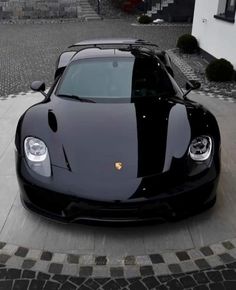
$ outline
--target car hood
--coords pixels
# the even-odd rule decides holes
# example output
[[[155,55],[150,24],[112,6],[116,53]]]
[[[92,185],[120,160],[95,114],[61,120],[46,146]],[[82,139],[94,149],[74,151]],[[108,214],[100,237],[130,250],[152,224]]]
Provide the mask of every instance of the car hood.
[[[185,105],[181,101],[171,100],[159,100],[147,102],[127,103],[87,103],[55,97],[51,102],[34,107],[38,115],[42,115],[39,110],[44,111],[45,119],[36,130],[36,135],[42,138],[48,146],[52,165],[58,167],[65,168],[77,177],[77,182],[85,196],[92,198],[101,190],[105,195],[112,191],[114,196],[120,196],[116,199],[122,199],[133,194],[142,182],[142,178],[168,172],[176,159],[181,159],[187,152],[191,136],[191,130]]]

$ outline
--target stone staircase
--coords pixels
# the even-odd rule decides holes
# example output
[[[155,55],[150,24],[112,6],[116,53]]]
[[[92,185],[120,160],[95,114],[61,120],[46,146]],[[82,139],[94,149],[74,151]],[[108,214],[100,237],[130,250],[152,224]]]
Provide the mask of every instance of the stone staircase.
[[[168,7],[169,5],[174,3],[174,0],[164,0],[160,1],[156,0],[157,1],[153,1],[153,3],[151,9],[147,11],[147,15],[151,17],[156,14],[160,11],[164,10],[163,9]]]
[[[86,20],[101,20],[101,18],[87,0],[79,0],[78,17],[80,18],[84,18]]]
[[[159,18],[169,22],[174,22],[172,21],[179,22],[191,22],[193,17],[194,10],[195,0],[152,0],[152,4],[149,8],[147,12],[147,16],[148,15],[154,19]]]

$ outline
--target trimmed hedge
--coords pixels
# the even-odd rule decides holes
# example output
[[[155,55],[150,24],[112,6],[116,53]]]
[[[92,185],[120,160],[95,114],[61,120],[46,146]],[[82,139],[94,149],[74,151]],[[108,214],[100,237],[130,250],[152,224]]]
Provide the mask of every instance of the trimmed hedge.
[[[228,61],[225,59],[221,58],[221,59],[214,60],[210,63],[209,64],[206,69],[206,75],[209,81],[217,81],[215,82],[224,81],[229,81],[233,80],[234,74],[234,68],[232,64]]]
[[[191,54],[197,52],[199,49],[199,47],[197,39],[193,36],[189,34],[185,34],[181,36],[180,36],[177,43],[177,47],[179,48],[181,52]]]

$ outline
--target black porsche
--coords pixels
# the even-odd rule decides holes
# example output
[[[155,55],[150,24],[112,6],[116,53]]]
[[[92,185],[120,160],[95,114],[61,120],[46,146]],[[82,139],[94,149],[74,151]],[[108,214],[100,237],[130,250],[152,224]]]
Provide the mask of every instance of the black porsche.
[[[137,222],[163,219],[170,220],[200,211],[214,205],[216,198],[216,191],[220,170],[220,133],[215,117],[201,105],[188,99],[187,94],[193,89],[199,88],[199,82],[187,81],[186,91],[182,91],[176,83],[169,56],[156,45],[146,41],[133,39],[105,39],[99,40],[83,41],[72,46],[60,55],[57,62],[54,83],[49,92],[45,93],[45,83],[37,81],[32,83],[31,88],[42,93],[46,97],[43,101],[29,108],[21,117],[18,123],[15,137],[17,174],[21,192],[21,199],[24,205],[31,210],[44,216],[66,222],[89,221],[116,222]]]

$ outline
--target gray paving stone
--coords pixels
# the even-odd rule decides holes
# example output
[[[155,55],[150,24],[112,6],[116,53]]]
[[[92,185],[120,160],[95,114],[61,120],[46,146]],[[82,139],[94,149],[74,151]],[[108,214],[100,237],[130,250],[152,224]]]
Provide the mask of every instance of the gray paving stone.
[[[205,256],[210,256],[214,254],[210,247],[204,247],[200,248],[200,250],[203,254]]]
[[[5,279],[7,274],[7,269],[0,269],[0,279]]]
[[[11,267],[15,267],[20,268],[22,264],[23,261],[21,257],[13,256],[7,260],[6,265],[6,266]]]
[[[194,273],[193,276],[195,280],[196,280],[198,284],[205,284],[209,283],[209,280],[204,272],[196,272],[198,273]]]
[[[49,266],[49,273],[59,274],[61,273],[63,268],[63,264],[55,263],[51,263]]]
[[[210,283],[208,286],[210,290],[225,290],[225,288],[222,283]]]
[[[86,279],[87,278],[75,277],[70,277],[69,280],[70,281],[74,284],[78,286],[79,286],[84,283],[84,282]]]
[[[231,254],[225,253],[224,254],[220,254],[219,256],[221,260],[225,263],[231,263],[235,261],[235,258],[230,255]]]
[[[117,281],[112,280],[108,282],[103,286],[103,288],[105,290],[116,290],[120,289],[120,286],[115,282]]]
[[[27,259],[23,261],[22,265],[22,269],[29,269],[33,268],[36,263],[36,261],[35,260]]]
[[[0,250],[4,248],[6,244],[7,243],[1,242],[0,243]]]
[[[168,266],[170,270],[171,273],[176,274],[182,273],[182,270],[179,264],[169,264]]]
[[[43,290],[43,289],[45,282],[46,281],[40,280],[31,280],[30,284],[28,289],[31,290]]]
[[[147,277],[143,279],[142,280],[142,281],[146,286],[148,289],[153,289],[160,285],[159,281],[154,277],[152,276],[148,276],[150,277]]]
[[[126,256],[124,260],[124,264],[127,265],[135,265],[136,263],[136,261],[135,256]]]
[[[9,255],[4,254],[0,254],[0,263],[1,263],[5,264],[11,256]]]
[[[227,250],[231,250],[235,248],[235,246],[229,241],[224,241],[226,242],[222,242],[222,244]]]
[[[222,274],[225,280],[235,280],[236,282],[236,274],[235,270],[231,269],[233,270],[222,270]]]
[[[51,261],[53,256],[53,253],[52,253],[48,251],[43,251],[40,259],[44,261]]]
[[[226,281],[224,282],[223,283],[223,284],[226,290],[229,290],[236,289],[236,281]]]
[[[154,275],[154,271],[152,266],[140,266],[140,272],[141,276],[145,277],[146,276],[150,276]]]
[[[176,255],[180,261],[185,261],[190,260],[190,258],[187,252],[185,251],[179,251],[181,252],[177,252]]]
[[[67,281],[64,283],[63,284],[60,288],[60,290],[76,290],[76,286],[71,283]]]
[[[124,272],[123,267],[111,267],[110,270],[111,277],[122,277],[124,276]]]
[[[9,280],[7,281],[0,281],[0,290],[12,290],[13,281]]]
[[[109,267],[100,265],[97,265],[93,267],[93,277],[109,277],[110,271]]]
[[[197,286],[196,282],[195,281],[190,275],[185,275],[187,276],[181,277],[180,276],[179,280],[184,287],[184,289],[187,288],[189,288]]]
[[[30,282],[30,280],[15,280],[14,283],[13,290],[25,290],[27,289]]]
[[[138,268],[138,266],[126,265],[128,266],[124,266],[124,276],[127,278],[131,278],[140,276],[139,266]]]
[[[21,276],[21,270],[19,269],[8,269],[6,276],[6,279],[12,280],[19,279]]]
[[[218,271],[207,271],[206,274],[210,281],[215,282],[219,282],[223,281],[223,278],[220,272]]]
[[[95,264],[98,265],[106,265],[107,263],[107,257],[105,256],[99,256],[95,257]]]
[[[90,278],[91,279],[89,279],[83,284],[85,285],[92,289],[96,290],[100,287],[99,283],[98,283],[94,280]]]
[[[165,262],[163,258],[160,254],[154,254],[149,256],[151,257],[150,258],[153,264],[165,263]]]
[[[58,283],[50,281],[46,281],[44,288],[44,290],[58,290],[61,285]]]
[[[210,268],[210,266],[205,259],[197,259],[199,260],[195,260],[195,264],[199,267],[199,269],[203,270],[201,269],[206,269]]]
[[[34,279],[36,275],[36,272],[31,270],[23,270],[22,274],[22,278],[29,279]]]
[[[76,276],[78,273],[78,265],[74,264],[63,264],[63,268],[62,273],[65,275]]]
[[[81,266],[79,269],[79,276],[82,277],[87,277],[91,276],[93,271],[93,267],[87,266]]]
[[[67,275],[56,274],[54,275],[53,275],[51,279],[58,282],[63,284],[63,283],[67,281],[68,277]]]
[[[79,262],[79,255],[69,254],[67,256],[67,262],[71,264],[78,264]]]
[[[28,253],[29,249],[23,247],[19,247],[15,253],[16,256],[22,257],[26,257],[27,253]]]

